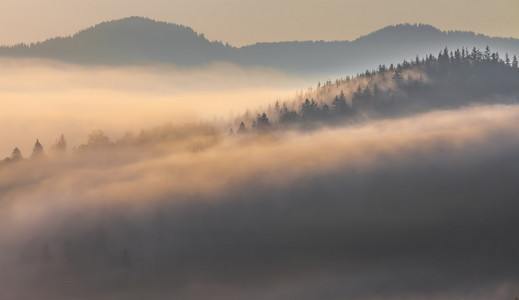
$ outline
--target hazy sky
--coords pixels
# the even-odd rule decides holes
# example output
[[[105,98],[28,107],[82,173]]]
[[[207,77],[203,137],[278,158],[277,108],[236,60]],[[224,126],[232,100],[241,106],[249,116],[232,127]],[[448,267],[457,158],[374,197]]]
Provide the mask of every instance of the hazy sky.
[[[221,40],[238,46],[259,41],[304,40],[350,40],[388,25],[406,22],[430,24],[444,30],[468,30],[493,36],[512,37],[519,38],[519,0],[391,0],[217,0],[91,0],[87,1],[55,0],[1,0],[0,5],[0,44],[10,44],[43,40],[53,36],[69,35],[100,22],[134,15],[187,25],[204,34],[211,40]]]

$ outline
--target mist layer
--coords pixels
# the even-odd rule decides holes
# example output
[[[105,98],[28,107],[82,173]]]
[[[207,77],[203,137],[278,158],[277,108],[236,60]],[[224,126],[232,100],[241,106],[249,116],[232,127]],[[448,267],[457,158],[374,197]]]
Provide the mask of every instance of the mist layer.
[[[323,128],[309,132],[276,132],[264,135],[224,136],[207,125],[156,128],[123,137],[109,146],[87,147],[67,155],[22,161],[0,169],[0,216],[3,222],[0,232],[0,298],[5,299],[133,299],[169,297],[187,299],[443,299],[510,299],[516,296],[519,285],[517,227],[519,162],[517,158],[519,135],[516,129],[519,106],[478,106],[452,111],[439,111],[406,118],[371,122],[343,128]]]

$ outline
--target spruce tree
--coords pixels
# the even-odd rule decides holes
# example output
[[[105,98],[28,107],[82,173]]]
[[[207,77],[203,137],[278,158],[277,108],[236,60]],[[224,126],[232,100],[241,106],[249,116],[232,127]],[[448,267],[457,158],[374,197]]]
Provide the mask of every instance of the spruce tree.
[[[15,147],[12,153],[12,156],[11,157],[12,161],[16,161],[24,159],[23,158],[23,157],[21,153],[21,152],[18,147]]]
[[[266,113],[262,113],[264,114],[258,114],[256,120],[256,124],[255,128],[259,130],[265,130],[270,129],[271,125]]]
[[[237,131],[237,134],[244,134],[248,132],[248,131],[244,123],[245,122],[241,122]]]
[[[61,134],[60,138],[56,140],[55,144],[52,147],[53,152],[60,154],[66,152],[67,144],[67,143],[63,134]]]
[[[41,144],[38,139],[37,139],[32,151],[31,158],[39,158],[43,156],[44,154],[43,146]]]
[[[485,49],[484,56],[484,60],[489,61],[491,60],[491,56],[492,54],[488,45],[487,45]]]
[[[343,91],[342,89],[339,96],[335,96],[334,100],[332,102],[332,109],[333,113],[340,115],[346,114],[348,108],[345,96]]]

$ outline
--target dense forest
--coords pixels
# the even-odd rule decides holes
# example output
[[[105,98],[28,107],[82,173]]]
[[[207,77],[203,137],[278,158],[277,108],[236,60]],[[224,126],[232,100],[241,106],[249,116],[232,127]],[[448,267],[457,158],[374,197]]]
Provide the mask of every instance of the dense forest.
[[[342,126],[363,121],[367,119],[396,117],[433,110],[458,108],[464,106],[482,104],[502,104],[517,103],[519,99],[519,69],[517,57],[506,54],[502,57],[488,47],[482,51],[475,48],[471,50],[465,48],[450,51],[447,47],[436,56],[431,54],[425,57],[390,65],[380,65],[377,70],[368,70],[354,77],[343,78],[318,84],[316,88],[311,88],[297,99],[289,102],[276,102],[264,110],[254,114],[248,112],[234,121],[234,128],[230,128],[230,134],[234,136],[252,133],[263,133],[289,129],[294,130],[310,130],[324,126]],[[100,130],[95,130],[90,134],[86,143],[73,148],[74,152],[83,152],[93,149],[168,143],[172,144],[190,140],[188,147],[193,151],[206,148],[216,143],[221,138],[215,125],[204,123],[179,126],[168,124],[134,134],[127,134],[114,142]],[[67,152],[67,142],[62,134],[50,148],[49,154],[58,156]],[[16,147],[10,156],[0,161],[0,166],[24,160],[22,152]],[[38,139],[29,158],[34,159],[45,157],[45,151]]]
[[[259,131],[288,128],[310,129],[324,125],[339,125],[350,122],[356,122],[366,118],[393,117],[439,109],[451,109],[463,106],[479,104],[516,103],[519,99],[519,70],[517,57],[506,54],[502,57],[487,46],[484,52],[475,48],[471,50],[463,48],[450,51],[447,47],[436,56],[431,54],[423,58],[417,57],[413,60],[387,66],[381,64],[377,70],[368,70],[352,78],[348,77],[333,81],[329,80],[323,84],[319,83],[315,89],[310,89],[297,100],[290,102],[277,102],[255,116],[249,112],[237,120],[237,134],[254,130]]]

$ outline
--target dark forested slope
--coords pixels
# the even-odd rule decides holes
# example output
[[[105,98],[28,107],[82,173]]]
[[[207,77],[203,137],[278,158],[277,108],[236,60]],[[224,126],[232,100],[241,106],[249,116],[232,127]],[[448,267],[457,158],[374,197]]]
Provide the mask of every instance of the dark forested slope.
[[[417,56],[414,60],[388,66],[380,64],[377,70],[368,70],[353,78],[348,77],[318,85],[316,89],[311,89],[297,100],[292,102],[276,103],[255,118],[251,118],[250,113],[238,120],[238,132],[245,132],[249,126],[257,130],[290,127],[310,128],[324,124],[342,124],[346,122],[352,122],[367,118],[393,117],[439,109],[452,109],[470,105],[485,104],[506,104],[519,102],[519,70],[517,56],[511,57],[507,54],[503,57],[487,48],[483,51],[474,48],[470,50],[464,48],[451,51],[446,48],[436,56],[431,54],[423,58]]]

